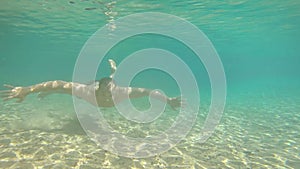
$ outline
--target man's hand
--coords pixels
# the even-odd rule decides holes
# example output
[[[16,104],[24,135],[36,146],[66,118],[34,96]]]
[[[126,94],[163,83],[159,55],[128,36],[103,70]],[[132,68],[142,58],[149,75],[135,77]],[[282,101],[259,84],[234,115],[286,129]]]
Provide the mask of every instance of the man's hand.
[[[18,98],[17,102],[22,102],[24,99],[29,93],[30,89],[26,87],[16,87],[9,85],[5,85],[3,86],[10,89],[8,90],[6,90],[0,91],[0,95],[3,99],[4,101],[16,98],[17,100]]]
[[[182,106],[183,104],[183,102],[180,96],[179,97],[175,97],[171,98],[168,99],[168,103],[171,107],[174,111],[175,109]]]

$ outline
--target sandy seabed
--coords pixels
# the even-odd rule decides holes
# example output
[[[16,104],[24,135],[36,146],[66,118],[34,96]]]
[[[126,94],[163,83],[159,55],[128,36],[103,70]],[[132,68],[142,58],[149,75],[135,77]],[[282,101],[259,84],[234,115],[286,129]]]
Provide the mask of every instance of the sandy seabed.
[[[300,168],[300,100],[295,98],[266,96],[252,96],[245,100],[237,98],[227,99],[227,105],[222,119],[214,134],[206,142],[201,144],[196,141],[199,136],[205,117],[205,113],[198,115],[198,120],[186,138],[167,152],[148,158],[129,158],[118,156],[102,149],[89,138],[82,129],[76,117],[70,97],[55,95],[40,101],[33,97],[29,98],[21,104],[0,101],[0,168],[77,168],[81,169],[96,168],[197,168]],[[164,126],[172,123],[172,115],[167,122],[158,121],[152,126],[131,125],[128,121],[123,119],[114,109],[103,109],[104,117],[109,118],[108,122],[113,128],[126,135],[137,137],[142,137],[159,132]],[[163,124],[157,128],[156,124]]]

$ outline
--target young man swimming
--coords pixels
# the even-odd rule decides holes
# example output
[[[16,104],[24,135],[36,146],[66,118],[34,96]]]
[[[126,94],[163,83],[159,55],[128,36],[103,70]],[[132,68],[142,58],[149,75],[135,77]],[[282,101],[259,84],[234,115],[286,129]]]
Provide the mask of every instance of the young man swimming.
[[[121,102],[125,99],[129,99],[143,97],[151,95],[154,98],[163,101],[165,101],[174,109],[181,106],[181,97],[175,97],[171,98],[166,96],[160,92],[144,88],[125,87],[117,86],[112,79],[114,74],[116,70],[116,63],[112,60],[108,60],[111,68],[111,74],[109,77],[105,77],[100,80],[95,82],[91,84],[83,84],[71,82],[67,82],[58,80],[53,81],[49,81],[26,87],[16,87],[9,85],[3,85],[10,89],[8,90],[0,91],[0,95],[5,101],[12,99],[18,99],[17,102],[22,102],[26,96],[32,93],[38,93],[38,98],[43,98],[48,95],[54,93],[60,93],[73,95],[86,101],[96,106],[103,107],[112,107]]]

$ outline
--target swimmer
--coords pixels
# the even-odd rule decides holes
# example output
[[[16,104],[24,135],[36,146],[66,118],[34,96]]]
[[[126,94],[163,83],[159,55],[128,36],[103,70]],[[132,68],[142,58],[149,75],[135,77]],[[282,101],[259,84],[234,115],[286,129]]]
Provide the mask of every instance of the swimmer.
[[[58,93],[67,94],[75,96],[84,100],[96,106],[103,107],[113,107],[117,104],[129,98],[130,99],[143,97],[150,96],[156,99],[163,101],[167,103],[174,109],[180,107],[182,103],[181,97],[168,97],[159,91],[143,88],[127,87],[123,87],[119,86],[114,83],[113,78],[115,72],[117,68],[115,62],[110,59],[109,62],[111,70],[111,73],[109,77],[105,77],[101,79],[90,84],[83,84],[72,82],[67,82],[59,80],[49,81],[26,87],[16,87],[9,85],[3,85],[9,89],[9,90],[0,91],[0,95],[4,101],[12,99],[18,99],[17,102],[22,102],[28,94],[37,93],[39,98],[43,98],[49,94]]]

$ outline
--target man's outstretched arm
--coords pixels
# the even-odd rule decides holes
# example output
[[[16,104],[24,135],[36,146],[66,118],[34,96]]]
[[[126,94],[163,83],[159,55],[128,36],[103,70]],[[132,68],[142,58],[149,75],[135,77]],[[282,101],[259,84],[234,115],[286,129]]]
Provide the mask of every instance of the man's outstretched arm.
[[[0,91],[0,96],[5,100],[15,99],[14,98],[18,99],[17,102],[22,102],[26,96],[32,93],[39,93],[37,97],[42,98],[50,94],[55,93],[61,93],[73,95],[79,98],[81,98],[89,102],[94,105],[98,105],[95,100],[94,93],[94,91],[98,89],[99,85],[97,83],[89,85],[82,84],[78,83],[61,81],[62,80],[57,80],[53,81],[49,81],[30,86],[26,87],[17,87],[9,85],[3,85],[9,89],[9,90]],[[116,65],[114,61],[110,59],[109,62],[111,69],[111,73],[110,77],[112,77],[116,70]]]
[[[128,98],[130,99],[139,98],[141,97],[150,96],[156,99],[167,103],[174,109],[178,107],[182,106],[183,102],[182,103],[181,97],[169,97],[167,96],[163,93],[157,90],[153,90],[144,88],[126,87],[119,87],[119,86],[114,89],[116,100],[117,102],[121,102],[123,100]]]
[[[60,80],[56,80],[54,81],[49,81],[30,86],[26,87],[16,87],[9,85],[3,85],[8,88],[10,89],[8,90],[0,91],[0,96],[5,100],[15,99],[14,98],[18,99],[17,102],[22,102],[25,98],[28,95],[32,93],[39,93],[38,97],[42,98],[49,94],[56,93],[61,93],[68,94],[72,95],[72,94],[80,98],[87,99],[88,95],[92,94],[93,93],[89,90],[90,88],[86,85],[77,83],[61,81]],[[74,90],[72,93],[72,89]]]

